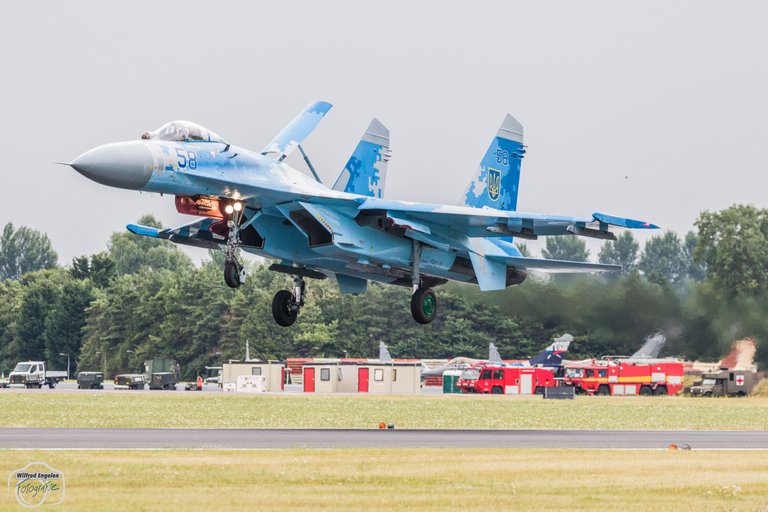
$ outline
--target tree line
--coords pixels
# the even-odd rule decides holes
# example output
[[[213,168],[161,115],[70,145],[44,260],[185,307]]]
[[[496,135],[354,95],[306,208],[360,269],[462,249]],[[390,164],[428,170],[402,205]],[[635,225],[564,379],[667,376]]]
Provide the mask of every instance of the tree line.
[[[367,292],[359,296],[341,295],[333,280],[308,281],[308,301],[294,327],[285,329],[275,325],[270,314],[273,292],[290,285],[289,277],[271,272],[263,265],[250,262],[247,282],[236,291],[226,287],[221,276],[221,252],[213,252],[197,266],[172,243],[126,233],[114,233],[104,252],[75,258],[68,266],[56,266],[57,256],[46,236],[28,228],[6,225],[0,239],[0,367],[7,372],[17,360],[46,359],[52,368],[63,368],[69,353],[74,370],[105,370],[109,375],[139,370],[143,360],[162,356],[178,360],[185,378],[193,378],[204,366],[244,357],[244,340],[249,340],[252,354],[273,360],[291,357],[375,357],[382,340],[396,357],[445,358],[456,356],[486,357],[490,341],[496,344],[504,358],[519,358],[534,355],[554,337],[567,332],[575,336],[570,356],[583,357],[632,353],[648,334],[661,329],[669,339],[663,353],[692,359],[717,360],[735,339],[752,335],[759,340],[758,361],[768,363],[763,341],[768,334],[768,210],[739,205],[717,212],[703,212],[695,223],[696,230],[681,238],[671,230],[651,238],[642,249],[629,231],[601,246],[598,261],[623,265],[627,271],[622,275],[548,277],[534,273],[522,284],[499,292],[481,293],[476,286],[452,283],[439,289],[440,315],[431,325],[422,326],[410,321],[409,289],[371,283]],[[549,237],[543,257],[586,261],[589,255],[581,238],[575,237]],[[161,227],[153,217],[144,217],[139,223]]]

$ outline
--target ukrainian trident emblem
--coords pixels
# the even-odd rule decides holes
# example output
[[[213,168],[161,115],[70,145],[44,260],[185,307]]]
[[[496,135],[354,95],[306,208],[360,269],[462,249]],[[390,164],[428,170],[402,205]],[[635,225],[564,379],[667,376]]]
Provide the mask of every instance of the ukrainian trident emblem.
[[[501,183],[501,171],[493,168],[488,168],[487,181],[487,186],[488,194],[491,200],[495,201],[499,199],[500,195]]]

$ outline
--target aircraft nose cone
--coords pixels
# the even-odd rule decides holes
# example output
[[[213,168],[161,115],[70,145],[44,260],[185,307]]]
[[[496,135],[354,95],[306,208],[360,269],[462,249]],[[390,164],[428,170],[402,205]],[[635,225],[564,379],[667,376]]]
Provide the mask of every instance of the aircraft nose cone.
[[[130,141],[103,145],[90,150],[76,158],[70,165],[78,172],[84,176],[98,183],[114,187],[129,189],[140,189],[147,184],[151,176],[154,166],[152,154],[145,144],[140,141]]]

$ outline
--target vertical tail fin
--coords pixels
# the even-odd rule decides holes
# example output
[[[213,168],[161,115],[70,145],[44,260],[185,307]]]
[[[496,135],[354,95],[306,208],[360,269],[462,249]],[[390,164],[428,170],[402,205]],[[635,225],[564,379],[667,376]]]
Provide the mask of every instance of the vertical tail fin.
[[[480,163],[477,173],[470,183],[464,197],[464,205],[481,208],[485,206],[501,210],[515,211],[517,207],[518,191],[521,162],[525,152],[523,144],[523,126],[508,113]]]
[[[389,139],[389,130],[380,122],[375,117],[371,122],[359,143],[333,186],[334,190],[353,193],[376,198],[381,198],[385,184],[387,164],[390,158]]]
[[[382,362],[391,362],[392,358],[385,343],[384,342],[380,342],[379,349],[379,360]]]
[[[494,343],[490,343],[489,346],[489,356],[488,360],[491,362],[502,362],[502,360],[497,348]]]
[[[548,346],[540,353],[529,361],[531,366],[535,366],[554,367],[562,365],[563,355],[568,349],[570,344],[573,340],[573,336],[569,334],[564,334],[563,336],[554,339],[553,343]]]

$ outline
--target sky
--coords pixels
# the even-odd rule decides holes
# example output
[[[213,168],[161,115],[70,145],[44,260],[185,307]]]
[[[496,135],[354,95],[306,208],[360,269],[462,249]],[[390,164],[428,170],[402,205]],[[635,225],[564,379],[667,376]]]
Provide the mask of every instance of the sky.
[[[392,152],[384,198],[457,204],[507,111],[523,123],[528,151],[523,162],[518,209],[525,211],[579,216],[598,211],[650,221],[684,235],[702,210],[718,210],[740,202],[768,208],[766,149],[768,137],[768,29],[768,4],[761,2],[653,1],[509,1],[328,1],[318,2],[282,0],[265,2],[3,2],[0,6],[0,143],[2,153],[0,224],[26,225],[47,233],[64,265],[76,256],[104,250],[111,234],[149,212],[171,227],[190,220],[176,213],[173,198],[103,187],[54,162],[69,161],[98,144],[134,139],[170,120],[184,119],[200,123],[237,145],[259,150],[309,102],[322,98],[335,106],[303,145],[325,183],[333,183],[373,115],[390,128]],[[204,257],[204,250],[184,248],[194,258]],[[290,157],[296,168],[307,169],[298,156]],[[593,259],[601,244],[590,241]]]

